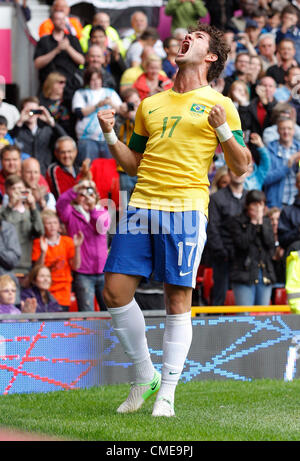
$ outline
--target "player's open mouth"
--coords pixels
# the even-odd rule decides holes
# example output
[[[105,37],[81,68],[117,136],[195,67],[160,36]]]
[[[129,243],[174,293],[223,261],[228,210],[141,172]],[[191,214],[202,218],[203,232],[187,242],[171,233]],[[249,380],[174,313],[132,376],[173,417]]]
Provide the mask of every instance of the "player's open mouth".
[[[186,40],[183,40],[181,44],[181,47],[178,53],[178,56],[182,56],[186,54],[188,51],[190,47],[190,41]]]

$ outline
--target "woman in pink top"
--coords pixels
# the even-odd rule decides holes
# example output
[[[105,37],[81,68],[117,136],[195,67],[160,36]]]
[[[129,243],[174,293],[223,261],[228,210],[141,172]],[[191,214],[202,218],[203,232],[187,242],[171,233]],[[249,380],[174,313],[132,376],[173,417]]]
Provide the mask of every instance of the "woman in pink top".
[[[72,237],[80,231],[84,234],[84,238],[81,248],[81,264],[79,268],[74,271],[74,290],[78,305],[78,310],[83,311],[94,310],[94,302],[95,296],[101,310],[106,310],[102,295],[102,291],[104,284],[104,276],[103,271],[107,256],[108,251],[107,242],[107,234],[110,224],[110,218],[107,209],[101,206],[94,181],[84,180],[62,194],[57,201],[57,212],[61,220],[65,224],[68,235]]]

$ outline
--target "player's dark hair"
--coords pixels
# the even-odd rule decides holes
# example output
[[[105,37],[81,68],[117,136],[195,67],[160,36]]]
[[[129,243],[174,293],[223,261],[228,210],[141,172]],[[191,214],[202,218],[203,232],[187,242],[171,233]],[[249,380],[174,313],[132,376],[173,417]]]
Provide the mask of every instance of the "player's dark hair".
[[[188,32],[192,32],[201,31],[206,32],[210,36],[209,45],[209,52],[217,55],[218,59],[214,62],[212,62],[208,71],[207,79],[209,83],[210,82],[215,79],[219,77],[225,66],[229,52],[230,52],[230,46],[226,42],[223,32],[214,26],[209,25],[198,22],[197,27],[190,27]]]

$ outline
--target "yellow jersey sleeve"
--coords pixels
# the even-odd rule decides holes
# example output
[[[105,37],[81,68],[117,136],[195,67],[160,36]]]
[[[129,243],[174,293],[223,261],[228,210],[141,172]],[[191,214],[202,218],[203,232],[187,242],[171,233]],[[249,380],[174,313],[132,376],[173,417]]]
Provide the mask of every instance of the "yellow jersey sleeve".
[[[144,105],[143,101],[142,101],[139,106],[136,114],[134,130],[129,143],[129,147],[139,153],[144,153],[149,136],[149,134],[145,126],[143,114],[143,105]]]
[[[245,145],[243,137],[243,131],[242,131],[240,118],[237,110],[235,106],[230,98],[226,97],[224,99],[222,104],[226,112],[226,120],[234,136],[237,141],[241,146],[245,147]]]

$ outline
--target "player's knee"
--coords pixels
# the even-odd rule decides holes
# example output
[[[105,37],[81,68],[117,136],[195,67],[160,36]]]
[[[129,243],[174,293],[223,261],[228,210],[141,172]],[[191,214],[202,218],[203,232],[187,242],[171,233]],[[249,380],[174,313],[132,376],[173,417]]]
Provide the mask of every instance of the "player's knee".
[[[110,286],[105,285],[102,294],[103,298],[106,305],[106,306],[111,307],[115,307],[111,304],[113,304],[113,301],[114,297],[112,292],[109,287]]]
[[[110,308],[116,307],[120,307],[123,305],[123,301],[121,297],[117,291],[113,289],[113,287],[109,284],[105,284],[104,288],[102,293],[104,301],[107,307],[112,307]]]

